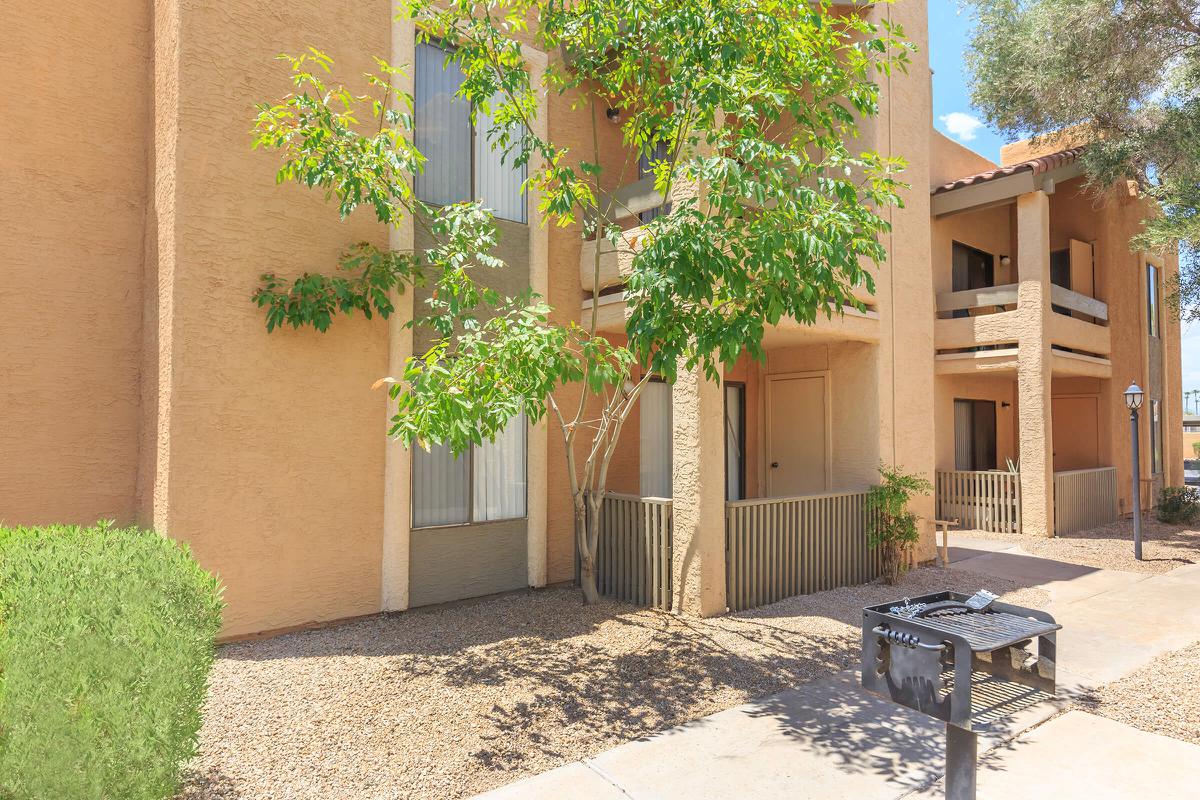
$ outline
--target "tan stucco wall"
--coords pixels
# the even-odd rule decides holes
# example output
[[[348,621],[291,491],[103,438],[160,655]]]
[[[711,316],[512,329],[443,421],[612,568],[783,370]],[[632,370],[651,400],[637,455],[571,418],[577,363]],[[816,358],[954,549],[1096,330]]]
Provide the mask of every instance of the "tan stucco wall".
[[[906,72],[895,72],[883,82],[886,113],[877,120],[866,144],[885,154],[904,157],[909,163],[903,178],[912,188],[904,193],[905,208],[890,210],[894,231],[885,238],[889,259],[879,281],[880,341],[878,362],[880,459],[933,480],[935,463],[934,450],[929,444],[934,441],[934,299],[932,291],[930,215],[928,187],[930,183],[931,84],[928,59],[927,4],[921,0],[875,6],[870,13],[901,25],[917,49]],[[925,561],[933,557],[932,519],[936,510],[932,494],[915,500],[912,508],[922,519],[922,538],[915,555]]]
[[[995,164],[984,157],[935,130],[931,129],[929,135],[929,184],[931,189],[957,179],[996,168]]]
[[[1017,398],[1015,375],[939,375],[936,382],[936,434],[935,441],[937,470],[942,471],[955,470],[954,399],[964,399],[993,401],[996,405],[996,460],[998,469],[1005,469],[1009,459],[1016,463],[1018,458],[1017,419]]]
[[[178,108],[160,108],[159,129],[178,131],[173,152],[161,152],[170,142],[160,137],[159,181],[173,180],[173,194],[158,198],[157,213],[173,219],[173,231],[158,253],[171,270],[160,273],[158,351],[170,368],[158,385],[158,433],[161,441],[154,520],[157,529],[190,543],[200,563],[219,574],[226,585],[226,636],[373,612],[380,609],[385,395],[370,388],[387,369],[387,323],[343,318],[326,333],[282,331],[266,336],[262,313],[248,301],[260,272],[272,268],[289,277],[305,269],[328,271],[346,244],[365,239],[386,246],[387,233],[368,211],[343,222],[318,193],[275,183],[276,158],[250,149],[248,133],[255,102],[289,92],[286,74],[272,56],[318,43],[338,60],[340,74],[350,80],[373,67],[369,57],[389,52],[390,3],[333,4],[309,0],[288,5],[244,4],[234,10],[184,1],[174,17],[161,5],[156,33],[179,39],[174,60],[158,66],[178,96]]]
[[[994,278],[997,285],[1016,283],[1016,252],[1013,243],[1013,206],[1006,205],[935,218],[931,222],[933,273],[935,293],[953,291],[953,244],[957,242],[993,255]],[[1010,257],[1010,264],[1006,266],[1000,263],[1002,255]]]
[[[143,252],[147,204],[152,29],[146,3],[104,3],[92,1],[48,6],[29,3],[6,5],[0,31],[0,186],[0,241],[6,301],[0,329],[0,521],[10,523],[93,522],[99,518],[134,520],[139,438],[139,384],[142,319]]]

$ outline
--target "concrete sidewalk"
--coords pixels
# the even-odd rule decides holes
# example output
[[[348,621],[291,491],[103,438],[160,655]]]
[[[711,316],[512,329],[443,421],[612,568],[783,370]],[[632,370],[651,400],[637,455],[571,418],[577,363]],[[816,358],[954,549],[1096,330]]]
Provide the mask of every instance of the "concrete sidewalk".
[[[509,798],[658,800],[755,797],[765,800],[893,800],[901,797],[938,798],[928,787],[943,773],[944,730],[942,724],[861,691],[856,672],[849,671],[707,717],[479,796],[494,800]],[[1050,610],[1065,627],[1059,635],[1059,682],[1063,696],[1120,678],[1161,654],[1200,638],[1200,564],[1156,576],[1088,568],[1029,556],[1007,542],[979,548],[973,539],[953,548],[951,567],[1012,579],[1050,592]],[[1200,748],[1076,711],[1057,717],[1065,701],[1027,709],[981,743],[981,753],[990,750],[980,769],[980,798],[1009,798],[1018,787],[1021,794],[1094,798],[1129,797],[1152,785],[1157,798],[1195,797],[1194,765],[1200,764]]]

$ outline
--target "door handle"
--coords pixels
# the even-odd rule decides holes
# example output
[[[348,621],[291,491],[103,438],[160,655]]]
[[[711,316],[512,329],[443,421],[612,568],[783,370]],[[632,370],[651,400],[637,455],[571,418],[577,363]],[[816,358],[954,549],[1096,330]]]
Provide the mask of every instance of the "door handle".
[[[779,462],[771,462],[770,467],[773,468],[778,468],[779,466]]]

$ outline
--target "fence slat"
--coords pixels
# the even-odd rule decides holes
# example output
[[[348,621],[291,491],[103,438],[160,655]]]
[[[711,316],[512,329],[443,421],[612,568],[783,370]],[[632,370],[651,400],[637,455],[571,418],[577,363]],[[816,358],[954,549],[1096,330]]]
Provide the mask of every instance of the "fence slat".
[[[942,519],[958,519],[962,528],[1001,533],[1019,533],[1019,473],[1004,471],[969,471],[957,470],[936,473],[935,484],[937,495],[936,505],[938,517]]]
[[[1064,471],[1054,473],[1054,526],[1056,535],[1066,534],[1098,527],[1115,521],[1118,517],[1116,469],[1112,466],[1092,469]]]
[[[671,501],[663,498],[645,498],[609,493],[604,497],[597,550],[597,587],[601,595],[627,602],[669,610],[671,599]]]
[[[747,500],[726,503],[727,603],[732,611],[769,604],[797,594],[806,594],[851,583],[870,581],[880,574],[881,561],[875,549],[867,544],[866,491],[800,497]]]

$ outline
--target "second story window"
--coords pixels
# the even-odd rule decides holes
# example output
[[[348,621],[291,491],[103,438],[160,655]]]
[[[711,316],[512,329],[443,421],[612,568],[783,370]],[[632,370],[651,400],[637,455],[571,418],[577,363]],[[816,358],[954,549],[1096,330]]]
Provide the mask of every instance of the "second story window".
[[[1159,271],[1158,267],[1152,264],[1147,264],[1146,270],[1147,290],[1147,304],[1148,332],[1151,337],[1160,337],[1160,298]]]
[[[416,47],[414,82],[415,146],[426,158],[424,171],[416,175],[414,185],[417,197],[428,204],[443,205],[479,199],[499,218],[522,223],[526,222],[525,169],[514,167],[512,156],[505,158],[502,149],[493,149],[487,133],[492,126],[490,118],[480,110],[474,127],[470,122],[470,103],[456,95],[465,78],[458,64],[446,61],[447,51],[435,45],[421,42]]]

